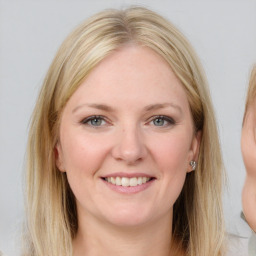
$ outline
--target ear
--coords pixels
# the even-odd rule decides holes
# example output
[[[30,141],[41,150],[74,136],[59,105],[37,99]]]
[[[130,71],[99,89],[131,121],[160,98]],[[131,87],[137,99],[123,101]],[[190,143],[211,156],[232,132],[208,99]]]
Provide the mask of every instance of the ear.
[[[190,164],[191,161],[193,161],[197,162],[199,157],[200,147],[201,140],[202,134],[202,133],[203,132],[199,131],[194,134],[191,144],[190,152],[188,162],[188,171],[186,172],[190,172],[194,170]]]
[[[61,146],[59,142],[56,143],[58,144],[56,144],[54,149],[55,159],[55,163],[59,171],[64,172],[65,172],[65,170],[63,160],[63,154]]]

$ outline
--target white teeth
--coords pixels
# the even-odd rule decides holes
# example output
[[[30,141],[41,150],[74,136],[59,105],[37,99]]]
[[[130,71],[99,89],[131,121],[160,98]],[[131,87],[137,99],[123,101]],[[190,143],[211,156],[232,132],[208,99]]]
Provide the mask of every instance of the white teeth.
[[[129,182],[129,185],[132,186],[136,186],[138,183],[137,178],[135,177],[133,178],[131,178]]]
[[[110,181],[112,184],[116,184],[115,178],[111,177],[111,180]]]
[[[114,178],[112,178],[116,180],[115,181],[116,185],[122,185],[121,180],[121,178],[120,177],[116,177],[116,179]],[[113,184],[114,184],[114,183],[113,182]]]
[[[129,184],[129,178],[124,177],[123,176],[121,180],[122,186],[128,187],[126,186],[129,186],[130,182]]]
[[[112,184],[119,186],[125,186],[123,187],[134,186],[141,185],[149,181],[151,179],[148,177],[134,177],[130,178],[124,177],[109,177],[104,179],[106,180],[106,181]]]

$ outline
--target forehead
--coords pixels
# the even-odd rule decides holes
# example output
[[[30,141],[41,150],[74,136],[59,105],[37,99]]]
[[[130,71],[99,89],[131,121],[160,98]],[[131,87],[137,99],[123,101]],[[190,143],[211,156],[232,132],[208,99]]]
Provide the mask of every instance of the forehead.
[[[86,79],[80,86],[70,99],[75,98],[74,102],[85,101],[114,101],[136,101],[136,99],[142,104],[149,104],[153,101],[174,101],[182,103],[188,106],[187,96],[182,84],[176,76],[167,62],[159,55],[152,50],[146,47],[131,45],[122,48],[116,51],[107,57],[94,68]]]

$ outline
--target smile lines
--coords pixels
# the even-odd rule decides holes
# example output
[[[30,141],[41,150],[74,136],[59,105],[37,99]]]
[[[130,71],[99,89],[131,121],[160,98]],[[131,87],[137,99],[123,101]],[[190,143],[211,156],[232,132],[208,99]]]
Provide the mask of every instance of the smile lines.
[[[106,181],[110,183],[118,186],[122,186],[126,187],[131,186],[136,186],[144,184],[153,179],[154,178],[146,177],[134,177],[130,178],[126,177],[108,177],[106,178],[102,178]]]

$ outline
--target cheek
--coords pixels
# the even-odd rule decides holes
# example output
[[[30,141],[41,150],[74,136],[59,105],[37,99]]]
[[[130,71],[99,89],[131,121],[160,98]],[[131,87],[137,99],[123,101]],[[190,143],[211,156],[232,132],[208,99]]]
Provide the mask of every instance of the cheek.
[[[190,152],[190,143],[189,145],[190,138],[187,137],[189,136],[184,136],[184,134],[180,134],[182,135],[170,136],[164,139],[159,139],[159,143],[154,143],[152,148],[153,148],[153,156],[154,154],[156,160],[160,166],[161,167],[160,169],[164,172],[168,172],[168,174],[183,171],[187,171],[188,164]]]
[[[243,128],[242,133],[241,143],[241,147],[244,163],[248,174],[251,174],[256,173],[256,169],[255,165],[256,159],[256,145],[254,137],[254,133],[250,130],[245,130],[247,129]]]
[[[90,175],[96,173],[108,151],[107,147],[108,143],[102,143],[102,138],[100,139],[94,136],[88,136],[88,133],[86,136],[82,133],[77,132],[73,133],[66,132],[62,140],[63,156],[63,161],[67,172],[78,173],[85,175]]]
[[[95,191],[95,181],[100,175],[100,169],[104,161],[106,155],[108,151],[107,147],[108,143],[102,143],[102,137],[100,140],[96,138],[87,134],[86,136],[82,133],[68,133],[68,131],[62,141],[63,154],[63,158],[69,184],[75,196],[77,201],[83,206],[83,201],[85,197],[89,204],[93,202],[93,198],[90,191]]]
[[[174,136],[170,136],[164,140],[159,138],[159,142],[151,145],[155,145],[153,154],[155,158],[155,162],[157,163],[160,173],[160,179],[162,183],[162,187],[158,195],[165,200],[167,210],[168,208],[174,204],[180,194],[183,187],[185,181],[189,163],[188,162],[189,157],[190,153],[190,143],[189,145],[190,138],[184,134]]]

